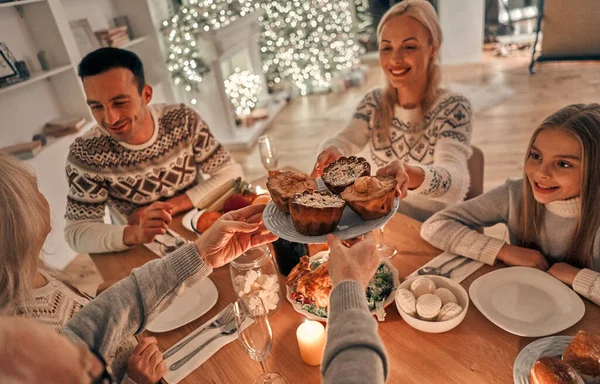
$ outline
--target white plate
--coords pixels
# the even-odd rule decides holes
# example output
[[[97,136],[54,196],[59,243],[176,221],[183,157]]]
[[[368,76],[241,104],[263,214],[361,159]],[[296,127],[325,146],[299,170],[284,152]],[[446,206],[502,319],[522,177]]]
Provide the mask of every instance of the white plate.
[[[267,205],[263,213],[263,220],[267,229],[278,236],[289,241],[308,244],[326,243],[326,235],[316,236],[309,236],[303,235],[297,232],[294,226],[290,215],[279,210],[271,200]],[[364,220],[357,215],[349,206],[345,207],[342,217],[336,229],[332,233],[343,240],[350,239],[360,236],[379,228],[389,221],[394,215],[398,209],[400,200],[396,197],[392,208],[389,214],[378,219],[370,220]],[[327,190],[320,177],[317,181],[319,190]]]
[[[176,297],[174,301],[149,324],[147,325],[146,329],[155,333],[166,332],[182,326],[198,318],[210,310],[216,304],[218,297],[218,292],[214,283],[209,278],[205,278],[186,290],[183,295]]]
[[[563,351],[573,338],[572,336],[553,336],[537,340],[529,344],[521,350],[514,362],[513,374],[514,384],[530,384],[530,371],[534,363],[539,357],[550,356],[561,358]]]
[[[321,317],[302,309],[302,304],[291,298],[292,290],[289,286],[286,285],[286,298],[291,304],[294,310],[308,318],[310,320],[314,320],[322,322],[327,322],[327,318]],[[393,279],[393,288],[388,297],[384,303],[384,308],[394,302],[396,293],[396,290],[400,284],[398,271],[389,260],[385,259],[386,260],[381,260],[391,271]],[[309,259],[312,261],[329,258],[329,250],[319,252],[311,257]],[[375,316],[375,309],[371,313]]]
[[[577,294],[561,282],[548,274],[537,269],[522,267],[512,267],[494,271],[480,277],[471,284],[469,291],[471,299],[480,312],[493,323],[508,332],[525,337],[539,337],[553,334],[568,328],[578,322],[583,316],[585,312],[584,304]]]
[[[182,218],[182,223],[183,227],[189,231],[198,235],[201,234],[195,230],[195,226],[198,219],[205,211],[206,210],[200,210],[197,208],[193,208],[193,209],[186,213]]]

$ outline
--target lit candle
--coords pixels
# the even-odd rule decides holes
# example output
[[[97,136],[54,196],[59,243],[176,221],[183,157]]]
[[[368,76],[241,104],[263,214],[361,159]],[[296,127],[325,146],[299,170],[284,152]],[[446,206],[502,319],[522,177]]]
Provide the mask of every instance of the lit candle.
[[[320,322],[305,320],[298,328],[296,333],[301,357],[304,362],[305,363],[312,366],[320,365],[321,363],[326,337],[324,326]]]

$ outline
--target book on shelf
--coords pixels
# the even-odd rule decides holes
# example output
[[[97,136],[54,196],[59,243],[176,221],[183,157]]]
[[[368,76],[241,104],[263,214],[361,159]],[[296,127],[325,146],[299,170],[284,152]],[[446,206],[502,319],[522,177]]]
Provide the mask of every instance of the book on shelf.
[[[106,30],[96,31],[95,33],[100,42],[103,47],[118,47],[130,41],[131,41],[127,26],[122,26],[120,27],[113,28]]]
[[[42,149],[42,142],[38,140],[30,142],[22,143],[0,148],[0,152],[4,152],[14,156],[22,160],[30,159],[39,153]]]
[[[77,117],[69,117],[65,118],[61,118],[55,119],[46,123],[43,129],[43,133],[49,136],[59,137],[78,132],[86,123],[86,119]]]

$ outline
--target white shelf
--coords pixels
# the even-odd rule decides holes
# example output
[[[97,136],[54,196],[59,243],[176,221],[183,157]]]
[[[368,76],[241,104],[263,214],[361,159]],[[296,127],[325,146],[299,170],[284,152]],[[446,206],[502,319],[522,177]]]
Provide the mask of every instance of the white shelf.
[[[21,6],[27,4],[42,2],[48,1],[46,0],[24,0],[22,1],[14,1],[0,4],[0,8],[10,7],[17,6]]]
[[[65,65],[51,70],[33,73],[29,79],[15,84],[0,88],[0,95],[32,84],[39,81],[50,77],[67,71],[73,69],[72,65]]]
[[[143,37],[136,38],[118,47],[119,48],[125,49],[140,43],[146,40],[148,38],[145,36],[141,36]]]

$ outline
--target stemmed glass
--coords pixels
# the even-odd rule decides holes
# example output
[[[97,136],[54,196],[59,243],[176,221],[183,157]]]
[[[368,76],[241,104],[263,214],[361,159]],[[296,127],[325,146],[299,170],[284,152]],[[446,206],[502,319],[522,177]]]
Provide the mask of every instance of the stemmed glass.
[[[376,249],[378,254],[381,258],[385,258],[390,259],[397,255],[398,251],[395,247],[391,245],[386,243],[384,240],[384,228],[385,224],[379,228],[380,235],[380,239]]]
[[[245,296],[237,300],[234,306],[234,311],[238,332],[238,339],[247,354],[254,360],[259,362],[264,373],[256,379],[252,384],[286,384],[285,380],[280,374],[273,372],[268,372],[264,362],[270,353],[272,346],[272,330],[268,318],[268,313],[264,306],[262,300],[256,295]],[[248,318],[251,322],[245,329],[242,325]]]
[[[279,156],[275,148],[273,140],[269,135],[264,135],[259,137],[258,142],[258,146],[259,152],[263,166],[268,171],[270,175],[278,169]]]

